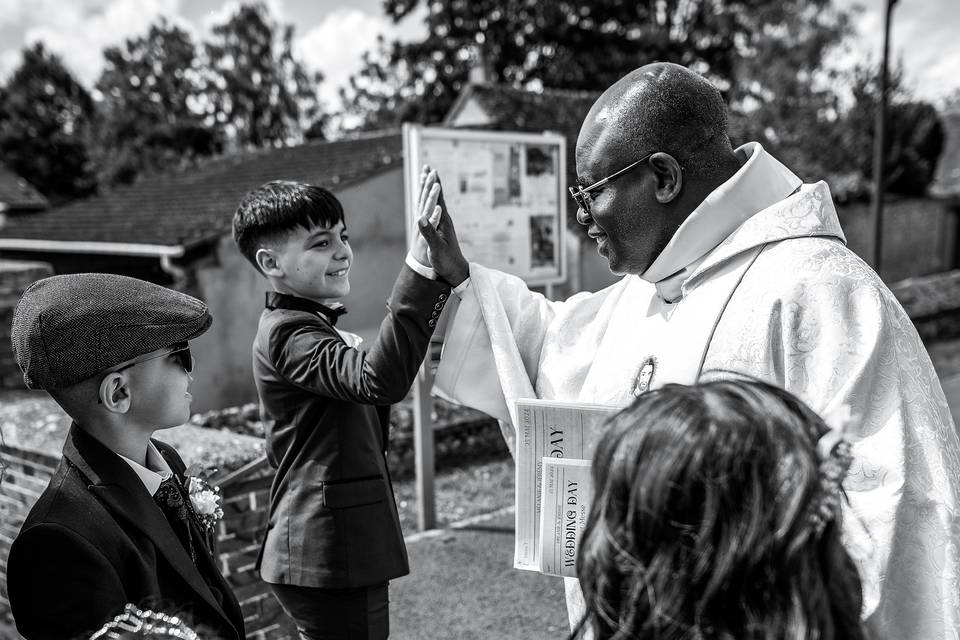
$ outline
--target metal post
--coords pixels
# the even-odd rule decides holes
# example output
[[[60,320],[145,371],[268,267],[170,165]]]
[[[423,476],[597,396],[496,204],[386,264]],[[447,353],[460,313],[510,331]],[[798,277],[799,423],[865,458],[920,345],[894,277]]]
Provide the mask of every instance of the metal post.
[[[888,97],[888,65],[890,24],[893,7],[898,0],[887,0],[885,13],[883,49],[879,82],[879,100],[876,111],[874,145],[873,170],[873,192],[872,196],[874,228],[873,262],[874,268],[879,275],[881,271],[883,242],[883,217],[885,182],[884,169],[884,152],[886,132],[886,116]]]
[[[413,414],[416,492],[418,504],[418,526],[421,531],[434,528],[436,524],[436,516],[434,486],[435,465],[434,460],[434,430],[432,416],[431,390],[433,385],[433,375],[428,361],[421,366],[414,388]]]

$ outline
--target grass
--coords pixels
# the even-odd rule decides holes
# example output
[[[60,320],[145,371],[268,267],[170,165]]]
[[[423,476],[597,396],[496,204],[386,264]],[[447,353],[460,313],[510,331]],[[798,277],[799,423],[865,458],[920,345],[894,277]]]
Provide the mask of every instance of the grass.
[[[442,470],[435,476],[435,505],[437,520],[437,527],[441,528],[469,517],[494,511],[514,504],[514,464],[511,458],[472,465]],[[394,482],[394,489],[401,523],[405,536],[417,532],[418,506],[415,482],[413,478]]]

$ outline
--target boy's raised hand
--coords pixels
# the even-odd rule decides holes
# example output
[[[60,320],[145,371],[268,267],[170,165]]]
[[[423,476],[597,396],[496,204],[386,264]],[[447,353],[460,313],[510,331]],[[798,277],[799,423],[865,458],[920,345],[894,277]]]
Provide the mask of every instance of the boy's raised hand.
[[[424,266],[433,267],[429,255],[429,248],[426,240],[420,232],[414,234],[412,242],[411,251],[412,257]],[[430,173],[430,169],[427,165],[423,165],[419,180],[419,191],[416,211],[414,215],[417,222],[417,228],[419,228],[419,220],[423,213],[427,194],[429,188],[425,191],[427,177]]]
[[[418,226],[421,236],[427,243],[429,250],[429,260],[437,275],[454,287],[462,283],[469,275],[469,266],[461,251],[453,224],[445,205],[441,185],[436,171],[431,170],[426,164],[421,173],[421,190],[418,205]]]

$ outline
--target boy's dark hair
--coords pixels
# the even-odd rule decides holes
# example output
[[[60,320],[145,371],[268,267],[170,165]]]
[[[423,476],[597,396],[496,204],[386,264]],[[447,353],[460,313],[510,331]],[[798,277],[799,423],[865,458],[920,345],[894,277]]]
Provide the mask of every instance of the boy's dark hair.
[[[233,217],[233,231],[234,239],[241,253],[260,272],[255,255],[263,244],[281,239],[298,226],[308,229],[318,226],[328,228],[345,220],[342,206],[338,199],[327,189],[298,182],[277,180],[266,183],[248,192],[241,201]]]
[[[788,392],[758,381],[716,381],[691,386],[671,385],[646,393],[612,419],[597,448],[593,464],[594,498],[576,566],[586,602],[586,615],[572,636],[583,639],[591,629],[596,640],[697,638],[751,640],[865,640],[860,618],[862,595],[857,567],[841,542],[838,504],[822,532],[811,523],[811,509],[823,504],[818,439],[829,430],[821,418]]]

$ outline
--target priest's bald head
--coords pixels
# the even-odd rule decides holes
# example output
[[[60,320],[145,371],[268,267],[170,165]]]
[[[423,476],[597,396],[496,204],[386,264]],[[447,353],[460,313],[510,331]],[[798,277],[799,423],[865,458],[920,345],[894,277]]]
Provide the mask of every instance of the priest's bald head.
[[[588,227],[588,234],[597,241],[600,254],[606,257],[612,272],[642,274],[664,248],[676,230],[708,194],[734,174],[740,167],[727,134],[727,109],[719,91],[707,79],[684,67],[669,63],[653,63],[631,72],[605,91],[589,111],[577,139],[576,160],[579,188],[572,189],[580,206],[578,221]]]

